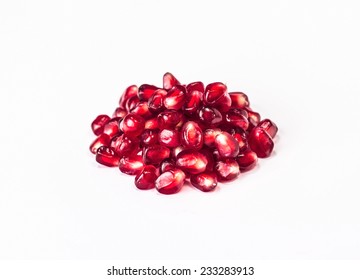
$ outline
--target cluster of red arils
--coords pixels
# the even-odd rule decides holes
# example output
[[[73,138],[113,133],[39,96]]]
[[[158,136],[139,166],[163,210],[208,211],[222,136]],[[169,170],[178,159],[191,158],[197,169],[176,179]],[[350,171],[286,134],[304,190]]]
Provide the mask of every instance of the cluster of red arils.
[[[205,88],[202,82],[194,82],[187,85],[182,84],[170,73],[165,73],[163,77],[163,87],[159,88],[145,83],[139,87],[133,85],[128,87],[120,98],[119,105],[113,114],[112,118],[106,115],[98,115],[90,126],[97,137],[90,146],[90,151],[96,155],[96,162],[111,167],[118,167],[121,172],[131,175],[136,175],[135,184],[138,189],[144,190],[156,188],[161,194],[171,194],[179,192],[187,178],[193,186],[204,192],[211,191],[217,186],[218,181],[227,181],[235,179],[240,173],[251,169],[257,164],[257,159],[269,157],[274,147],[273,139],[278,129],[274,122],[268,119],[261,120],[259,114],[251,109],[247,95],[241,92],[228,92],[225,84],[218,82],[208,84]]]

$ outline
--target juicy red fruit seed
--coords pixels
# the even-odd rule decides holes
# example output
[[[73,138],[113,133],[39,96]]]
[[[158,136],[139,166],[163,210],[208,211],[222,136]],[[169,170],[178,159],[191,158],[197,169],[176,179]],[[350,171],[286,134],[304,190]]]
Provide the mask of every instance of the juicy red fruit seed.
[[[227,181],[235,179],[240,173],[239,166],[235,159],[225,159],[217,162],[216,161],[215,167],[215,171],[219,180],[222,181]]]
[[[246,111],[245,110],[231,109],[226,113],[225,118],[225,122],[230,125],[236,127],[238,127],[244,130],[247,130],[248,126],[249,126],[248,115]]]
[[[149,98],[148,103],[148,105],[149,111],[155,114],[156,114],[164,110],[165,109],[164,104],[164,98],[167,94],[167,91],[162,89],[159,89],[154,92],[154,94]]]
[[[202,148],[203,144],[203,133],[199,125],[196,123],[192,121],[187,121],[183,126],[181,130],[181,134],[180,136],[182,145],[187,148],[192,148],[196,150],[198,150]]]
[[[217,128],[209,128],[211,129],[206,129],[204,132],[204,144],[209,147],[211,148],[215,147],[215,139],[218,134],[222,132],[221,129]]]
[[[182,170],[178,169],[173,169],[168,171],[167,171],[162,174],[157,178],[155,182],[155,186],[158,191],[163,194],[174,194],[180,191],[184,183],[186,176],[184,172]]]
[[[142,147],[146,147],[155,145],[159,143],[158,138],[158,130],[146,130],[148,129],[144,130],[140,137],[140,142]]]
[[[204,86],[203,83],[199,82],[195,82],[195,83],[188,84],[186,88],[187,92],[186,95],[186,100],[183,109],[184,113],[190,116],[196,113],[201,106],[203,101],[204,90]]]
[[[246,110],[248,113],[248,118],[249,124],[248,131],[253,129],[254,127],[258,125],[261,119],[261,117],[259,113],[253,111],[249,108],[246,108]]]
[[[110,138],[109,136],[105,134],[102,134],[96,138],[91,144],[89,148],[91,152],[91,153],[96,154],[97,150],[102,146],[108,146],[110,143]]]
[[[135,186],[139,189],[143,190],[147,190],[155,188],[155,182],[159,175],[157,170],[154,166],[150,165],[145,165],[147,166],[144,166],[141,172],[136,175],[135,180]]]
[[[126,116],[127,112],[126,110],[120,107],[117,107],[114,112],[112,116],[114,117],[112,118],[117,117],[124,118]]]
[[[231,100],[230,96],[227,91],[227,87],[223,83],[218,82],[214,83],[208,84],[205,90],[204,99],[204,103],[208,105],[216,108],[221,112],[226,112],[230,109],[231,105]]]
[[[92,123],[91,126],[93,133],[97,136],[103,133],[103,129],[105,124],[110,120],[110,117],[106,115],[100,115],[96,117]]]
[[[120,125],[120,129],[124,132],[124,134],[130,137],[135,137],[140,135],[143,131],[145,126],[145,122],[143,118],[140,116],[134,113],[129,113],[129,114],[125,116],[125,118],[121,121]]]
[[[116,154],[120,157],[127,156],[131,154],[136,148],[138,145],[138,140],[136,139],[132,139],[124,135],[118,135],[111,139],[111,143],[110,145],[114,150]]]
[[[179,85],[180,83],[175,77],[174,75],[169,72],[168,72],[164,74],[163,79],[163,88],[167,90],[169,90],[176,85]]]
[[[208,107],[204,107],[200,109],[198,114],[201,121],[207,125],[211,126],[215,126],[219,125],[222,121],[222,114],[215,108]]]
[[[170,110],[177,110],[181,109],[185,102],[186,95],[186,90],[183,86],[179,85],[176,85],[168,91],[167,95],[164,98],[164,107]]]
[[[219,153],[220,157],[227,158],[233,158],[237,156],[239,152],[239,144],[233,136],[228,133],[223,131],[216,136],[215,141],[215,146]]]
[[[179,131],[172,129],[164,129],[160,131],[158,138],[159,143],[167,147],[173,148],[179,146],[180,144],[180,136]]]
[[[239,109],[242,109],[249,106],[250,105],[248,97],[245,93],[241,92],[230,92],[229,94],[232,102],[231,107]]]
[[[103,132],[103,133],[109,135],[109,137],[113,137],[119,133],[119,123],[121,120],[121,118],[117,117],[111,119],[104,125]]]
[[[272,138],[274,138],[277,133],[278,129],[278,128],[275,123],[268,119],[263,119],[258,125],[258,127],[260,127],[266,131],[270,136]]]
[[[248,139],[249,146],[251,150],[255,152],[259,158],[264,158],[269,157],[272,152],[274,145],[273,141],[271,137],[263,128],[259,127],[255,127],[250,133]]]
[[[142,101],[142,102],[137,103],[131,110],[130,112],[143,117],[143,118],[147,118],[152,116],[152,113],[149,111],[148,104],[146,101]]]
[[[170,150],[166,147],[159,145],[154,145],[146,148],[144,148],[143,155],[143,159],[145,164],[156,165],[160,164],[163,160],[169,158],[170,154]]]
[[[140,86],[138,90],[138,97],[140,101],[148,101],[149,99],[157,89],[160,89],[157,87],[152,85],[146,84],[144,84]]]
[[[128,113],[129,112],[135,108],[136,106],[140,101],[138,97],[136,96],[132,96],[134,97],[129,98],[126,103],[125,105],[125,109]]]
[[[128,100],[129,99],[134,96],[137,96],[138,92],[138,87],[136,85],[132,85],[127,88],[126,88],[119,101],[119,107],[123,109],[125,109],[125,105]]]
[[[194,150],[184,150],[177,155],[176,161],[176,165],[184,171],[189,173],[192,174],[196,174],[201,173],[205,171],[208,163],[206,156]]]
[[[160,129],[167,128],[175,128],[178,123],[182,120],[182,116],[181,113],[175,110],[167,110],[160,113],[157,118],[158,124]]]
[[[130,175],[135,175],[139,173],[143,168],[144,164],[142,157],[137,155],[133,155],[135,156],[124,157],[120,159],[119,164],[119,168],[121,172]]]
[[[215,173],[211,172],[205,172],[199,174],[193,175],[190,177],[190,181],[193,186],[200,190],[204,192],[209,192],[214,190],[217,185],[217,178]]]
[[[252,169],[256,166],[257,162],[257,156],[255,152],[248,150],[249,151],[245,151],[242,155],[241,153],[236,159],[240,169],[242,172],[248,171]]]
[[[96,153],[96,161],[99,163],[109,167],[115,167],[119,165],[119,161],[120,159],[118,155],[116,155],[115,151],[110,147],[106,146],[102,146],[100,147],[99,147]]]

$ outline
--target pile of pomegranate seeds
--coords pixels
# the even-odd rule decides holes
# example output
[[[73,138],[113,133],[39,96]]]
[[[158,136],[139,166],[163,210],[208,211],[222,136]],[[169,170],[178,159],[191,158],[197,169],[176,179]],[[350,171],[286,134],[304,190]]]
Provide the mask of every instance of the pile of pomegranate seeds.
[[[163,75],[163,87],[159,88],[145,83],[139,87],[133,85],[128,87],[119,100],[119,105],[115,110],[111,118],[106,115],[98,115],[90,126],[97,137],[90,146],[90,151],[96,155],[96,162],[111,167],[118,167],[121,172],[131,175],[135,175],[135,185],[138,189],[145,190],[156,188],[161,194],[173,194],[179,192],[187,179],[196,188],[202,191],[207,192],[214,190],[218,183],[235,179],[242,172],[248,171],[256,166],[258,158],[265,158],[270,156],[274,147],[273,139],[278,129],[274,122],[268,119],[261,120],[260,114],[251,109],[249,100],[247,95],[241,92],[228,92],[225,84],[218,82],[212,83],[204,87],[203,82],[194,82],[183,86],[170,72]]]

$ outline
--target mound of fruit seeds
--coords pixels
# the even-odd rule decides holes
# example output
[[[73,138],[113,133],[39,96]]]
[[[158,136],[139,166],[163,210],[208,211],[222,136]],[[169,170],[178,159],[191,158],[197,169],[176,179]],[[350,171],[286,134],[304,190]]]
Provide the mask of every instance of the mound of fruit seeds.
[[[90,150],[95,156],[97,162],[108,167],[118,167],[122,173],[135,176],[135,186],[142,190],[154,189],[163,194],[173,194],[179,192],[187,180],[196,188],[202,191],[207,192],[214,190],[219,182],[234,180],[242,172],[248,171],[256,166],[258,158],[265,158],[270,156],[274,147],[273,139],[277,133],[278,129],[274,122],[268,119],[261,120],[260,114],[251,109],[248,96],[242,92],[228,92],[226,85],[220,82],[209,83],[206,88],[202,82],[194,82],[186,85],[182,84],[170,73],[165,73],[163,77],[163,84],[162,88],[152,85],[144,84],[139,87],[132,85],[126,88],[119,101],[118,106],[111,117],[104,114],[97,116],[91,125],[92,130],[97,137],[90,146]]]

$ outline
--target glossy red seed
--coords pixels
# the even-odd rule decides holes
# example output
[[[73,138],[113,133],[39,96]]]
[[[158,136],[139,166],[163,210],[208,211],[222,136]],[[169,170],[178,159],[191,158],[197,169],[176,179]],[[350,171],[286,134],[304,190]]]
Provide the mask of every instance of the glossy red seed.
[[[110,119],[110,117],[106,115],[103,114],[96,117],[92,123],[91,126],[93,133],[97,136],[103,133],[104,126]]]
[[[147,84],[144,84],[140,86],[138,90],[138,97],[140,101],[147,101],[154,93],[159,88],[155,86]]]
[[[167,91],[163,89],[159,89],[154,92],[154,94],[149,98],[148,103],[148,105],[149,111],[155,114],[156,114],[164,110],[165,109],[164,104],[164,99],[167,94]]]
[[[178,169],[173,169],[168,171],[167,171],[160,175],[155,182],[155,186],[158,191],[163,194],[174,194],[178,192],[179,192],[183,185],[186,177],[185,173],[182,170]]]
[[[230,96],[227,91],[227,87],[223,83],[217,82],[216,83],[212,83],[206,86],[204,97],[204,103],[212,107],[218,108],[217,109],[221,112],[226,112],[230,109],[231,105],[231,100]]]
[[[135,108],[140,101],[138,97],[139,96],[134,96],[130,98],[129,98],[126,103],[125,105],[125,109],[128,113],[129,112]]]
[[[128,99],[129,99],[134,96],[137,96],[138,92],[138,87],[136,85],[132,85],[127,88],[126,88],[121,97],[119,101],[119,107],[123,109],[125,109],[125,105]]]
[[[239,128],[236,128],[231,130],[231,135],[236,139],[239,144],[239,153],[241,153],[247,150],[248,148],[247,134],[243,130]]]
[[[204,172],[208,163],[206,156],[195,150],[184,150],[177,155],[176,161],[176,165],[184,171],[189,173],[192,174],[198,174]]]
[[[236,127],[238,127],[244,130],[247,130],[248,126],[249,126],[248,115],[246,111],[245,110],[231,109],[225,114],[225,122],[230,125]]]
[[[176,166],[176,165],[175,161],[172,159],[166,159],[162,161],[160,165],[160,172],[163,173],[170,170],[178,168]]]
[[[152,146],[146,147],[143,151],[143,159],[145,164],[157,165],[161,163],[164,159],[169,158],[170,154],[170,150],[166,147],[159,145],[154,145]]]
[[[204,144],[209,147],[211,148],[215,147],[215,138],[218,134],[222,132],[222,130],[218,128],[209,128],[204,131]]]
[[[144,165],[144,163],[142,157],[138,155],[133,155],[135,156],[124,157],[120,159],[119,164],[119,168],[121,172],[130,175],[135,175],[139,173],[143,169]]]
[[[100,147],[99,147],[96,153],[96,161],[99,163],[109,167],[118,167],[120,158],[111,147],[106,146],[102,146]]]
[[[248,150],[243,153],[238,155],[238,156],[236,159],[240,169],[243,172],[248,171],[252,169],[256,166],[257,162],[257,157],[256,153],[250,150]]]
[[[97,150],[102,146],[108,146],[110,143],[110,138],[109,136],[105,134],[102,134],[96,138],[91,144],[89,148],[91,152],[91,153],[96,154]]]
[[[174,75],[169,72],[168,72],[163,75],[163,88],[167,90],[169,90],[175,86],[175,85],[179,85],[180,83],[175,77]]]
[[[278,128],[274,122],[273,122],[269,119],[265,119],[260,122],[259,121],[258,127],[260,127],[266,131],[270,136],[272,138],[274,138],[277,133],[278,129]]]
[[[208,148],[204,148],[200,150],[200,153],[204,155],[206,158],[208,162],[206,166],[206,171],[213,171],[214,169],[215,162],[212,150]]]
[[[171,150],[171,154],[172,158],[176,159],[177,155],[184,150],[188,149],[182,146],[178,146],[176,147]]]
[[[149,119],[145,121],[145,129],[152,129],[150,130],[158,129],[159,127],[158,121],[157,117],[156,117]]]
[[[121,118],[117,117],[111,119],[104,125],[103,132],[103,133],[109,135],[110,137],[111,138],[118,134],[119,132],[119,123],[121,120]]]
[[[231,107],[235,108],[242,109],[249,106],[250,105],[248,97],[245,93],[241,92],[230,92],[229,94],[232,102]]]
[[[144,118],[148,118],[152,116],[152,113],[149,111],[148,104],[146,101],[142,101],[135,105],[135,106],[130,112],[138,115]]]
[[[180,110],[184,104],[185,102],[186,95],[186,90],[183,86],[179,85],[176,85],[168,91],[168,94],[164,97],[163,104],[164,102],[164,107],[170,110]]]
[[[190,177],[190,181],[193,186],[200,190],[204,192],[209,192],[213,190],[214,190],[217,185],[217,178],[215,173],[209,172],[206,172],[194,175],[193,175]]]
[[[130,137],[135,137],[140,135],[143,131],[145,126],[145,122],[143,118],[140,116],[134,113],[129,113],[129,114],[125,116],[125,118],[121,121],[120,126],[121,131],[123,131],[125,135],[129,136]]]
[[[138,147],[139,141],[136,139],[132,139],[124,135],[118,135],[113,138],[112,138],[110,146],[114,149],[115,153],[120,157],[128,156],[128,155],[132,154],[135,149],[136,151],[136,147]]]
[[[181,130],[181,136],[180,134],[181,143],[184,147],[189,148],[191,148],[197,150],[201,149],[203,145],[203,133],[201,129],[198,124],[192,121],[187,121],[183,126]]]
[[[233,136],[226,132],[221,132],[216,136],[215,141],[215,146],[219,153],[220,157],[227,158],[232,158],[237,156],[239,152],[239,144]]]
[[[112,116],[113,118],[116,117],[124,118],[126,116],[127,112],[126,110],[121,108],[122,107],[117,107],[119,108],[116,108]]]
[[[190,116],[194,114],[199,110],[201,106],[203,101],[204,91],[204,86],[202,82],[193,82],[195,83],[188,84],[186,88],[187,91],[186,96],[185,103],[183,109],[183,110],[186,115]]]
[[[142,147],[146,147],[155,145],[159,143],[158,138],[159,137],[158,134],[159,134],[158,130],[151,130],[145,129],[147,130],[144,130],[140,137],[140,142]]]
[[[159,143],[167,147],[173,148],[179,146],[180,144],[180,135],[179,131],[172,129],[164,129],[162,130],[161,130],[158,136]]]
[[[135,185],[138,189],[145,190],[151,189],[155,188],[155,182],[159,175],[157,170],[154,166],[150,165],[145,165],[147,166],[144,166],[141,172],[136,175],[135,180]]]
[[[208,126],[215,126],[219,125],[222,121],[222,114],[215,108],[208,107],[204,107],[200,109],[198,113],[199,119]]]
[[[263,128],[259,127],[255,127],[250,133],[248,139],[249,146],[251,150],[255,152],[259,158],[264,158],[269,157],[273,150],[274,146],[274,144],[271,137]]]
[[[217,162],[216,162],[215,166],[215,170],[217,177],[219,181],[227,181],[235,179],[240,173],[239,166],[235,159],[225,159]]]
[[[169,128],[175,128],[177,124],[181,121],[182,117],[181,113],[177,111],[173,110],[167,110],[160,113],[157,118],[158,124],[160,129]]]

